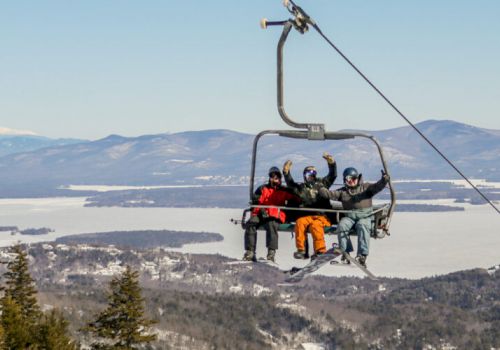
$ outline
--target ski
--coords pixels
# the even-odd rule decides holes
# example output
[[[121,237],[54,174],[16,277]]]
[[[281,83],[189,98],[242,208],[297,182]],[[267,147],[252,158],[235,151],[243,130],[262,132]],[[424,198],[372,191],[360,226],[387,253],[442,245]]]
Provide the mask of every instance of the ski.
[[[290,270],[284,272],[290,275],[289,277],[285,278],[285,282],[290,283],[296,283],[301,281],[305,277],[318,270],[318,269],[342,255],[342,253],[338,249],[332,248],[323,254],[319,255],[316,259],[310,261],[308,264],[301,268],[294,267]]]
[[[348,254],[344,254],[345,258],[347,259],[354,265],[364,272],[370,279],[377,280],[377,277],[365,267],[359,263],[356,259],[352,257]]]

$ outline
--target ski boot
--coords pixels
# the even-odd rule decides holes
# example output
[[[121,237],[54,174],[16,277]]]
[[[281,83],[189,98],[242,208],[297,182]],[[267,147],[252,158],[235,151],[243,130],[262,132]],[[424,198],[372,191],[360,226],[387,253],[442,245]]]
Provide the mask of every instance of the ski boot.
[[[318,251],[319,252],[315,252],[311,257],[311,261],[312,261],[319,257],[319,256],[324,254],[326,252],[322,252]]]
[[[307,259],[306,254],[307,253],[303,250],[296,250],[298,251],[294,252],[293,257],[296,259]]]
[[[366,262],[367,258],[367,256],[365,255],[358,255],[357,257],[356,255],[356,260],[358,261],[360,265],[366,268],[367,268]]]
[[[242,259],[244,261],[256,261],[256,258],[255,251],[251,250],[246,250]]]
[[[349,259],[348,259],[346,255],[349,255],[350,257],[350,254],[346,252],[345,251],[342,255],[341,259],[341,263],[344,264],[349,264],[351,263]]]
[[[275,262],[275,258],[276,250],[274,249],[268,249],[268,251],[266,259],[270,261]]]

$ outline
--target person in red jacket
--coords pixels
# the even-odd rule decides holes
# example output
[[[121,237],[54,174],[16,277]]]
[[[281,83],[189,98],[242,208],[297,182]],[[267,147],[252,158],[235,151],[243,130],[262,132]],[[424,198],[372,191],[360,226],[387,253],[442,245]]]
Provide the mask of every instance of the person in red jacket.
[[[256,261],[256,256],[257,228],[264,227],[266,234],[266,247],[268,248],[267,259],[274,262],[276,250],[278,249],[278,228],[280,223],[284,223],[286,218],[285,212],[282,209],[270,207],[272,208],[254,208],[250,218],[246,224],[244,241],[245,249],[243,260],[250,261]],[[253,204],[275,206],[285,206],[288,200],[297,200],[297,197],[288,191],[282,184],[282,174],[279,168],[273,166],[268,170],[269,179],[268,183],[261,186],[254,192]]]

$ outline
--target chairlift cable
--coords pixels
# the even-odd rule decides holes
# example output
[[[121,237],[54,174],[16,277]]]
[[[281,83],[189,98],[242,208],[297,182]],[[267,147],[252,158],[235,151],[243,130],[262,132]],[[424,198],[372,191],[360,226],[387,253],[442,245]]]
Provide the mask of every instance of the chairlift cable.
[[[389,104],[424,140],[469,184],[488,204],[492,206],[499,215],[500,211],[489,198],[470,181],[453,163],[406,117],[370,80],[361,71],[332,41],[324,34],[316,23],[299,7],[291,0],[289,0],[298,11],[302,14],[304,18],[319,34],[354,70]]]

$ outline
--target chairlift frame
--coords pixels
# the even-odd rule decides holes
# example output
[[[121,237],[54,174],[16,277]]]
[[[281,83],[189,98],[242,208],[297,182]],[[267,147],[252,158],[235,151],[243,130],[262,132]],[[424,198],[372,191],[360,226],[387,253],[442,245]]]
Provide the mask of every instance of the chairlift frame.
[[[264,19],[260,22],[263,29],[269,26],[284,26],[277,48],[277,105],[279,113],[284,122],[294,128],[304,130],[265,130],[257,134],[253,143],[249,190],[250,200],[253,198],[258,144],[260,139],[266,135],[276,135],[289,138],[304,139],[311,141],[340,140],[354,139],[358,137],[368,139],[374,143],[378,151],[384,171],[387,175],[390,175],[381,145],[372,135],[360,132],[336,132],[326,131],[324,124],[316,123],[298,123],[292,120],[285,111],[284,104],[283,53],[285,44],[292,27],[302,34],[308,31],[308,24],[314,23],[300,7],[285,2],[285,6],[294,17],[284,21],[271,22]],[[382,238],[389,234],[390,221],[395,208],[396,200],[396,195],[389,176],[388,186],[390,193],[390,203],[381,205],[374,205],[374,226],[372,232],[372,238]],[[245,227],[247,215],[255,208],[266,208],[273,207],[282,210],[319,211],[327,213],[336,213],[338,220],[342,213],[350,212],[347,210],[343,210],[341,206],[330,209],[298,208],[257,205],[252,205],[244,210],[241,225]],[[280,224],[279,231],[293,231],[294,225],[290,223]],[[325,228],[325,233],[332,233],[335,226]]]

